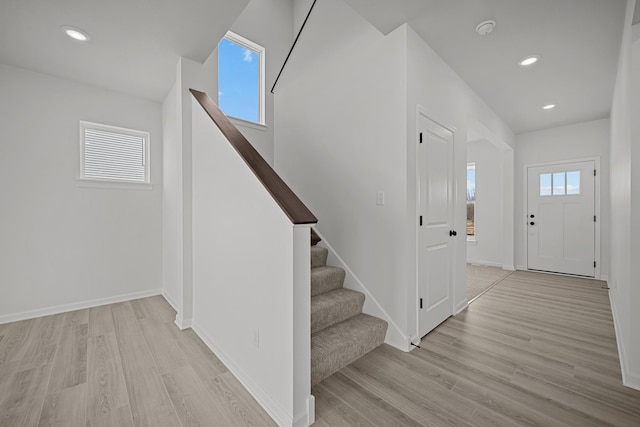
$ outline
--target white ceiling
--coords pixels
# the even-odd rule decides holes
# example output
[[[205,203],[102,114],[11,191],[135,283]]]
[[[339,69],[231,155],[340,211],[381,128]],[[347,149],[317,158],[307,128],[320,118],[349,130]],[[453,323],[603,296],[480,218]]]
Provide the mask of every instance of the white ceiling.
[[[519,133],[600,118],[609,117],[626,5],[626,0],[346,0],[385,35],[405,21],[456,71],[515,132]],[[491,35],[481,37],[475,31],[477,24],[489,18],[498,22]],[[528,54],[539,54],[543,59],[532,68],[524,70],[518,66],[517,61]],[[542,105],[557,103],[556,110],[542,111]]]
[[[200,62],[206,59],[246,5],[248,0],[221,1],[201,0],[179,1],[175,0],[0,0],[0,62],[45,73],[68,78],[158,101],[162,101],[174,82],[177,59],[181,56]],[[91,35],[91,41],[85,44],[71,40],[59,29],[62,24],[81,28]]]

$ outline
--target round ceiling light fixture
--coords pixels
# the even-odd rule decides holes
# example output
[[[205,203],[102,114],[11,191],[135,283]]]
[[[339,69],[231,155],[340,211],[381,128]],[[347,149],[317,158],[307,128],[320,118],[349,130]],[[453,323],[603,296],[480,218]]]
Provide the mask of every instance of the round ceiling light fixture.
[[[551,110],[555,108],[556,106],[556,104],[549,104],[542,107],[545,110]]]
[[[523,67],[529,67],[533,65],[538,62],[541,58],[540,55],[530,55],[528,56],[523,58],[519,61],[519,65]]]
[[[492,20],[486,20],[477,25],[476,30],[477,33],[482,36],[486,35],[491,33],[495,27],[496,23],[496,21]]]
[[[69,37],[73,39],[78,41],[85,42],[89,41],[91,38],[88,33],[78,28],[66,25],[61,26],[61,28],[64,33]]]

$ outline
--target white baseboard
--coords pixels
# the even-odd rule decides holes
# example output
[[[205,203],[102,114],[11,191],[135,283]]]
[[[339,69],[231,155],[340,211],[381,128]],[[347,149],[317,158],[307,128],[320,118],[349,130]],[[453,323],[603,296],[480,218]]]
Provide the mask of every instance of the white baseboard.
[[[516,270],[521,271],[526,271],[527,269],[527,267],[523,265],[516,265]]]
[[[607,282],[609,281],[609,279],[607,275],[600,275],[600,279],[599,280]]]
[[[162,295],[169,305],[177,312],[179,311],[177,302],[165,292],[163,290]]]
[[[488,261],[476,260],[466,260],[467,264],[473,264],[483,266],[493,267],[497,267],[501,268],[504,266],[500,263],[497,263]]]
[[[158,295],[162,295],[162,289],[154,289],[143,291],[102,298],[74,303],[67,304],[10,314],[0,316],[0,324],[8,323],[67,312],[121,302]]]
[[[294,427],[299,427],[303,426],[302,422],[313,418],[316,415],[306,414],[303,416],[298,416],[295,420],[282,409],[279,404],[272,399],[267,392],[258,385],[252,379],[241,367],[236,364],[234,360],[225,353],[222,349],[206,332],[194,319],[191,326],[193,330],[238,380],[274,420],[279,426]]]
[[[468,308],[468,300],[465,298],[464,300],[459,302],[454,308],[454,316],[460,313]]]
[[[174,323],[177,325],[180,330],[185,330],[191,328],[192,328],[192,319],[181,319],[177,313],[176,318]]]
[[[614,328],[621,368],[623,385],[640,391],[640,375],[629,371],[624,344],[619,333],[620,329],[620,325],[617,314],[615,300],[612,296],[612,291],[609,291],[609,297],[614,323]]]
[[[516,271],[516,267],[512,265],[502,265],[502,269],[506,271]]]

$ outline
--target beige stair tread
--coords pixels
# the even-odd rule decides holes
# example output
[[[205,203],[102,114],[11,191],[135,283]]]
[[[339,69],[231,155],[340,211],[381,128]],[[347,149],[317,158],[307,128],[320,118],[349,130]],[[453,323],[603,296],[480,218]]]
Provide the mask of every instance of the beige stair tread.
[[[311,335],[311,381],[313,385],[358,359],[383,343],[388,325],[385,321],[363,313]]]

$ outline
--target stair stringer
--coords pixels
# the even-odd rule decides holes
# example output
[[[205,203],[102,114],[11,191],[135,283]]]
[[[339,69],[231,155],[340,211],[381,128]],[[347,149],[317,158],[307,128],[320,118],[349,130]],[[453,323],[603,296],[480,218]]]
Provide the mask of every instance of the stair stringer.
[[[413,348],[410,337],[404,333],[369,290],[348,265],[333,248],[324,236],[319,232],[317,228],[314,228],[314,232],[322,239],[316,246],[327,248],[329,252],[329,256],[326,264],[339,267],[345,270],[344,288],[362,292],[366,296],[362,312],[369,315],[385,320],[391,326],[387,330],[384,342],[404,352],[408,352]]]

